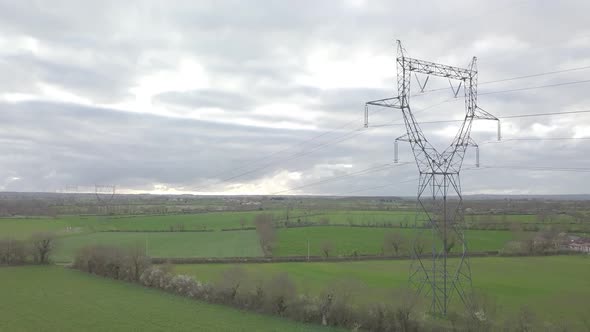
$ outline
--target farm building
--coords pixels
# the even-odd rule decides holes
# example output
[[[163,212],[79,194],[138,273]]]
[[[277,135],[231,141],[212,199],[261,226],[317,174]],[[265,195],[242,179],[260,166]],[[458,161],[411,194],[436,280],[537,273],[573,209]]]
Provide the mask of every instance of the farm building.
[[[579,238],[571,240],[570,241],[566,247],[570,250],[588,253],[590,253],[590,239],[587,238],[583,238],[579,237]]]

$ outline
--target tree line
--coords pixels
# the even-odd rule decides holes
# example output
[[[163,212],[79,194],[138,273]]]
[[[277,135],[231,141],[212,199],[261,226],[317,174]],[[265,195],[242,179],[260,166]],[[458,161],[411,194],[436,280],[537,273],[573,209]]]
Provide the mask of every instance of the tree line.
[[[50,261],[50,255],[55,247],[55,235],[52,233],[36,233],[26,240],[20,240],[8,237],[6,238],[0,239],[0,264],[7,265],[40,264],[48,264]]]

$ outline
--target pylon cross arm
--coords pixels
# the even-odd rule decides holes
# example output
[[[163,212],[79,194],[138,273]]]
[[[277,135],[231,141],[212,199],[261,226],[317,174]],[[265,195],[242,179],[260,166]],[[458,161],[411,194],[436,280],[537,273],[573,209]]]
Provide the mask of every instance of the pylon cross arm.
[[[372,101],[366,102],[366,105],[378,106],[383,107],[396,108],[401,109],[401,105],[400,98],[398,97],[393,97],[389,98],[386,98]]]
[[[412,72],[420,73],[452,79],[461,80],[469,80],[476,72],[469,69],[446,65],[436,63],[412,58],[404,57],[403,61],[408,69]]]

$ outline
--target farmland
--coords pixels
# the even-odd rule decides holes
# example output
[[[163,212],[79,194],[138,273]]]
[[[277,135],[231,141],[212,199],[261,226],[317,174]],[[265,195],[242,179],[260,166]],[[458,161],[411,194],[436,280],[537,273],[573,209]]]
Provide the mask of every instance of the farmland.
[[[394,229],[351,227],[320,227],[313,227],[286,229],[279,231],[279,237],[277,255],[282,256],[302,256],[307,254],[307,243],[309,239],[311,255],[322,256],[321,246],[324,241],[329,241],[334,245],[333,255],[351,256],[355,251],[358,255],[367,254],[380,254],[382,250],[384,235],[389,232],[399,233],[404,238],[402,247],[407,248],[418,231],[414,229]],[[489,251],[502,249],[505,243],[514,238],[516,234],[506,231],[466,231],[471,251]]]
[[[85,246],[98,244],[105,245],[112,245],[126,247],[140,247],[153,257],[238,257],[261,256],[261,251],[255,231],[236,231],[232,232],[101,232],[67,236],[59,239],[55,253],[54,259],[59,262],[67,262],[71,261],[77,250]]]
[[[90,245],[135,249],[160,262],[175,258],[276,257],[282,259],[310,254],[320,261],[309,263],[238,264],[249,278],[240,286],[252,293],[257,282],[285,274],[293,280],[297,293],[317,299],[327,287],[344,287],[352,294],[351,303],[365,310],[377,302],[395,303],[408,284],[409,259],[387,260],[323,262],[325,256],[348,259],[352,256],[386,256],[384,240],[392,234],[399,240],[399,256],[407,255],[412,242],[421,233],[426,249],[430,246],[431,231],[416,218],[411,202],[366,198],[333,199],[316,197],[266,201],[262,198],[242,198],[239,204],[258,199],[262,203],[252,206],[233,205],[232,200],[206,198],[200,206],[195,198],[188,213],[137,213],[145,209],[151,211],[164,211],[172,206],[165,204],[130,205],[124,209],[137,211],[132,214],[116,213],[124,208],[110,208],[109,215],[15,215],[0,219],[0,230],[4,239],[27,240],[36,233],[45,232],[55,234],[55,245],[50,256],[51,262],[61,265],[71,263],[79,250]],[[143,329],[150,324],[158,329],[188,330],[196,319],[202,330],[241,330],[259,330],[257,323],[272,330],[308,330],[312,328],[287,321],[243,312],[213,304],[200,302],[122,282],[116,282],[57,267],[0,268],[0,280],[9,279],[10,291],[24,294],[10,311],[17,314],[6,320],[9,329],[37,329],[41,322],[30,313],[51,302],[61,304],[48,310],[52,317],[46,324],[48,330],[93,330],[87,325],[111,315],[118,321],[124,306],[134,305],[132,325],[121,324],[111,329]],[[503,320],[527,305],[535,314],[554,321],[579,321],[589,285],[584,281],[590,279],[590,261],[585,256],[549,256],[545,257],[484,257],[471,259],[474,291],[493,300]],[[467,243],[471,252],[512,250],[515,243],[534,243],[534,238],[543,234],[556,235],[569,230],[583,236],[578,230],[587,227],[587,208],[578,208],[575,213],[567,211],[573,203],[555,203],[554,212],[535,213],[535,204],[524,202],[526,208],[499,213],[491,207],[505,202],[485,203],[485,208],[474,205],[474,212],[465,217]],[[172,272],[192,276],[198,280],[216,284],[235,263],[223,264],[177,264]],[[261,217],[270,222],[274,235],[271,253],[262,250],[262,235],[256,227]],[[44,290],[23,290],[19,282],[31,282],[31,277],[47,280]],[[106,294],[91,305],[71,298],[75,294],[89,298],[96,297],[95,293]],[[184,320],[192,310],[200,314],[181,322],[170,318],[171,312]],[[457,312],[464,310],[459,301],[453,301],[451,309]],[[67,321],[66,314],[81,317],[60,326],[58,321]],[[416,313],[427,312],[424,297]],[[31,306],[25,306],[36,296],[44,300]],[[77,311],[97,311],[96,319]],[[19,315],[32,315],[28,320],[17,320]],[[70,208],[91,210],[91,205]],[[160,305],[169,309],[157,314]],[[451,254],[458,252],[459,247],[449,249]],[[172,208],[188,210],[183,204]],[[214,320],[224,320],[222,325],[215,325]],[[326,243],[330,244],[329,252],[325,251]]]
[[[0,230],[4,236],[24,239],[36,232],[53,232],[59,237],[54,258],[58,263],[70,261],[78,248],[90,244],[129,246],[142,246],[152,257],[253,257],[262,255],[252,221],[260,211],[243,211],[239,212],[216,212],[180,215],[92,216],[62,216],[54,218],[0,218]],[[384,234],[395,232],[403,239],[402,252],[407,252],[411,241],[420,230],[410,228],[409,224],[413,214],[407,211],[325,211],[321,213],[311,213],[293,209],[288,214],[290,219],[285,218],[285,210],[265,211],[281,224],[288,220],[296,226],[300,223],[307,227],[278,227],[278,239],[274,256],[304,256],[308,254],[308,243],[311,256],[323,256],[321,245],[327,241],[333,244],[332,256],[368,255],[378,255],[382,253]],[[496,230],[472,230],[465,231],[469,247],[472,251],[491,251],[500,250],[511,240],[526,235],[520,231]],[[506,218],[512,222],[528,223],[532,217],[523,215],[511,215]],[[475,219],[487,220],[485,216],[479,216]],[[478,225],[484,222],[473,221]]]
[[[58,239],[54,257],[57,262],[69,262],[77,250],[83,246],[95,244],[142,247],[151,257],[254,257],[262,255],[256,232],[252,230],[236,230],[238,231],[185,232],[85,232],[63,235]],[[395,229],[331,226],[317,226],[313,227],[289,228],[279,229],[277,247],[274,256],[307,256],[307,244],[309,240],[310,255],[322,256],[321,244],[328,240],[334,244],[333,256],[368,255],[381,255],[384,235],[389,232],[398,232],[404,239],[404,251],[408,248],[410,241],[417,232],[413,229]],[[517,235],[508,231],[481,231],[471,230],[466,233],[472,251],[492,251],[502,249],[506,243]]]
[[[223,306],[207,304],[131,284],[106,279],[59,267],[1,267],[0,272],[0,282],[3,286],[3,295],[0,299],[0,330],[5,331],[139,331],[193,331],[197,329],[201,331],[333,331],[334,330],[296,323],[278,318],[245,312]]]
[[[584,304],[590,291],[590,258],[577,256],[553,256],[551,257],[503,257],[471,258],[474,289],[493,298],[504,315],[517,311],[521,306],[528,305],[533,311],[555,320],[578,320],[588,310]],[[356,294],[355,301],[362,303],[373,301],[377,299],[386,300],[395,289],[407,287],[409,261],[369,261],[371,262],[302,263],[240,264],[249,274],[259,277],[268,277],[276,273],[286,272],[294,279],[301,290],[317,295],[328,286],[336,282],[349,279],[358,280],[364,288]],[[223,271],[230,267],[226,265],[202,264],[179,265],[175,267],[177,273],[190,274],[201,280],[216,280]]]

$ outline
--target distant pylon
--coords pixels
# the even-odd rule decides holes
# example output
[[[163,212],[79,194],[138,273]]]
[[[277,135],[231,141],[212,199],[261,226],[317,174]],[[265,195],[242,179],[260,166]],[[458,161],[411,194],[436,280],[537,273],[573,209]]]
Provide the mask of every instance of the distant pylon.
[[[116,192],[116,185],[99,185],[95,184],[95,195],[99,204],[103,206],[105,210],[105,214],[109,214],[110,206],[115,196]]]
[[[416,226],[421,228],[412,246],[413,261],[410,273],[410,283],[416,288],[418,293],[424,293],[431,296],[431,311],[436,314],[446,315],[452,297],[456,294],[464,304],[468,305],[472,282],[467,243],[463,229],[464,220],[459,172],[462,166],[467,146],[477,146],[470,136],[473,119],[499,120],[495,117],[477,106],[477,78],[476,57],[473,58],[468,68],[462,68],[439,64],[407,57],[400,41],[397,40],[397,80],[398,96],[367,102],[365,106],[365,127],[368,127],[368,114],[369,106],[387,107],[401,110],[406,128],[406,134],[396,138],[394,162],[398,162],[397,150],[397,141],[405,141],[410,143],[420,175],[419,179],[417,201]],[[465,118],[451,144],[442,153],[431,145],[423,133],[410,108],[410,86],[412,73],[419,73],[448,79],[455,98],[463,86],[465,98]],[[431,243],[425,243],[422,239],[424,228],[418,221],[423,221],[432,234]],[[448,260],[449,252],[454,248],[458,248],[457,259]],[[457,200],[449,203],[448,196],[457,194]],[[422,92],[428,80],[428,76],[422,84],[418,81]],[[459,80],[459,85],[455,88],[450,80]],[[426,246],[431,247],[430,253],[424,250]],[[477,151],[477,164],[479,164],[479,151]]]

